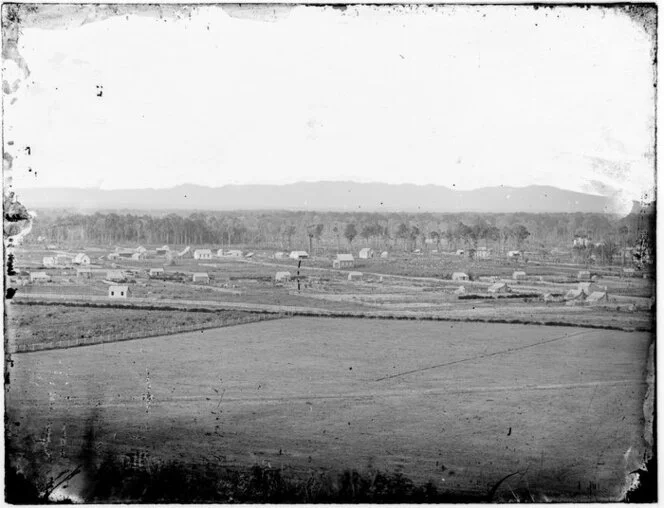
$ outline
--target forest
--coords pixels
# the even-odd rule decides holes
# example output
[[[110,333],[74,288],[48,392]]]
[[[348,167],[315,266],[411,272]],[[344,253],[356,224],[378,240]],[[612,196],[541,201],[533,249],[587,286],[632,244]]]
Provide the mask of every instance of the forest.
[[[77,242],[96,245],[137,244],[213,245],[222,248],[230,245],[257,248],[302,249],[334,249],[342,251],[364,246],[405,250],[424,249],[475,249],[485,246],[501,253],[511,249],[536,251],[556,249],[571,250],[575,237],[589,238],[593,245],[601,244],[602,252],[610,257],[622,248],[634,246],[645,239],[649,248],[654,248],[655,215],[648,209],[620,218],[604,214],[565,213],[549,214],[519,213],[488,214],[466,213],[402,213],[266,211],[143,214],[127,213],[101,213],[85,214],[53,210],[37,212],[30,237],[34,242],[39,236],[51,242]]]

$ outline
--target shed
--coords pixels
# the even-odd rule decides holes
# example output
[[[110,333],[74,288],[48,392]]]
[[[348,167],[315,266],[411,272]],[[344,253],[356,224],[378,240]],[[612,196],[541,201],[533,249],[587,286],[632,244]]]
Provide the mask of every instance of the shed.
[[[343,253],[345,254],[337,254],[336,258],[333,262],[333,268],[352,268],[354,265],[354,258],[352,254]]]
[[[513,250],[508,252],[507,255],[510,258],[517,258],[521,256],[521,252],[517,250]]]
[[[452,280],[457,281],[465,281],[469,280],[469,276],[465,273],[461,272],[454,272],[452,275]]]
[[[589,295],[586,301],[589,303],[603,303],[608,302],[608,296],[607,292],[601,291],[595,291]]]
[[[242,257],[243,253],[241,250],[228,250],[224,255],[228,257]]]
[[[389,253],[387,251],[383,251],[380,256],[381,258],[385,259],[389,257]]]
[[[151,268],[149,271],[149,276],[152,277],[164,275],[165,271],[164,268]]]
[[[208,274],[204,272],[195,272],[197,273],[193,273],[192,280],[194,282],[204,284],[209,284],[210,280],[210,279]]]
[[[141,261],[146,259],[146,254],[143,252],[136,252],[132,254],[131,259],[137,261]]]
[[[198,249],[194,250],[194,259],[202,259],[207,260],[212,258],[212,253],[210,249]]]
[[[369,248],[362,248],[359,252],[359,258],[364,259],[374,258],[374,253],[373,249]]]
[[[456,252],[456,255],[463,256],[465,253],[466,252],[462,249],[458,249]]]
[[[505,283],[501,282],[493,284],[488,288],[488,292],[494,294],[509,293],[511,290],[509,286]]]
[[[56,264],[55,258],[51,256],[46,256],[48,257],[43,257],[43,259],[42,263],[45,268],[54,268]]]
[[[304,251],[292,251],[289,256],[292,259],[305,259],[309,258],[308,252]]]
[[[31,282],[45,282],[50,281],[50,277],[47,273],[43,272],[39,271],[41,272],[31,272],[29,276],[30,283]]]
[[[73,259],[73,263],[79,265],[88,265],[90,264],[90,260],[89,256],[84,253],[78,253]]]
[[[526,272],[522,271],[514,271],[513,274],[512,278],[515,280],[524,280],[528,277],[527,276]]]
[[[289,281],[291,277],[291,273],[287,271],[281,271],[276,273],[275,277],[275,281],[278,282],[285,282]]]
[[[588,281],[591,279],[591,275],[589,271],[579,271],[577,275],[577,279],[583,281]]]
[[[140,253],[147,253],[147,249],[146,248],[142,246],[138,246],[135,250],[135,252]]]
[[[353,271],[348,274],[348,280],[351,281],[358,280],[362,280],[363,276],[362,272]]]
[[[107,259],[110,260],[116,260],[119,258],[119,254],[115,252],[108,254]]]
[[[126,299],[129,295],[129,289],[127,285],[110,285],[108,289],[108,297],[115,299]]]

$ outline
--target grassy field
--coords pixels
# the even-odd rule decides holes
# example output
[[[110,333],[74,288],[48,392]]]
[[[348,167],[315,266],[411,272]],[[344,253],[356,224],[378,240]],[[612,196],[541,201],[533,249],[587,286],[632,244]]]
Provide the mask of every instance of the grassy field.
[[[616,500],[645,453],[644,424],[645,368],[652,336],[647,333],[499,324],[374,321],[352,319],[292,318],[208,331],[81,348],[14,355],[9,372],[11,381],[6,396],[8,440],[14,464],[26,471],[56,474],[80,465],[83,471],[70,482],[70,489],[85,498],[86,476],[105,456],[140,457],[148,468],[175,460],[191,465],[260,466],[293,478],[350,470],[400,473],[417,484],[430,482],[442,491],[485,495],[505,476],[515,473],[500,485],[495,499],[512,500],[525,491],[532,500]]]
[[[195,312],[156,310],[141,310],[110,308],[92,308],[57,305],[7,305],[7,326],[9,343],[19,345],[56,342],[62,340],[122,334],[132,332],[142,332],[155,335],[161,330],[182,326],[203,325],[207,327],[222,326],[230,320],[240,318],[249,319],[253,314],[240,311]]]

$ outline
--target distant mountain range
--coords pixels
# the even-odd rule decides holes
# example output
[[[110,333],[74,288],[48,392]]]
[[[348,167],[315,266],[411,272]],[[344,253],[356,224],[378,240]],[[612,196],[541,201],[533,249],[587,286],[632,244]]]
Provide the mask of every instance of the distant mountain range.
[[[45,188],[25,189],[17,192],[17,197],[28,209],[47,208],[65,208],[89,211],[94,210],[272,210],[365,211],[442,212],[502,212],[567,213],[580,212],[611,213],[616,211],[610,198],[565,190],[549,186],[503,187],[488,187],[465,191],[451,189],[443,186],[427,185],[342,182],[302,182],[285,185],[230,185],[219,187],[210,187],[187,184],[165,189],[102,190],[90,188]]]

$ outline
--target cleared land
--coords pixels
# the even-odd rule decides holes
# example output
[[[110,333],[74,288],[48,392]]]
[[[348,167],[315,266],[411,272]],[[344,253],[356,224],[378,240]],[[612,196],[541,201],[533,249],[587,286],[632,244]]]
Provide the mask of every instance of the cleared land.
[[[99,461],[106,453],[140,455],[153,464],[176,459],[188,464],[260,465],[295,475],[372,468],[400,472],[417,482],[432,481],[440,490],[486,493],[505,475],[516,473],[499,486],[499,499],[511,499],[510,490],[529,492],[537,500],[616,500],[639,464],[645,450],[643,404],[647,388],[645,370],[652,336],[648,333],[500,324],[375,321],[353,319],[293,318],[194,333],[63,350],[14,355],[7,398],[8,436],[16,462],[52,470]],[[93,434],[95,447],[82,452]]]

